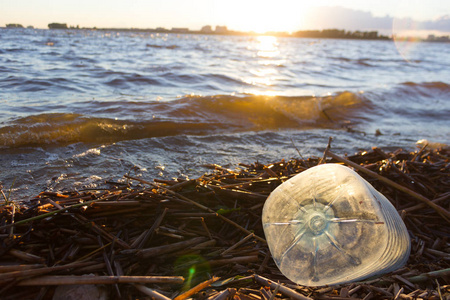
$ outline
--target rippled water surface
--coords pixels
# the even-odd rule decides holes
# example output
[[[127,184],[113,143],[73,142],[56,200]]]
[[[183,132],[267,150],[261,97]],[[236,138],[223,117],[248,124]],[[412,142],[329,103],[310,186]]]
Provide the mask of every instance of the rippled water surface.
[[[321,155],[330,136],[334,137],[333,149],[340,153],[369,149],[373,146],[395,149],[401,147],[412,150],[419,139],[450,144],[450,45],[442,43],[412,43],[402,42],[201,35],[185,35],[125,32],[0,29],[0,181],[6,190],[13,186],[13,196],[20,198],[32,196],[44,190],[84,189],[97,186],[106,180],[116,181],[130,171],[146,179],[199,176],[206,171],[204,164],[215,163],[235,169],[239,163],[268,162],[298,157],[298,149],[303,156]]]

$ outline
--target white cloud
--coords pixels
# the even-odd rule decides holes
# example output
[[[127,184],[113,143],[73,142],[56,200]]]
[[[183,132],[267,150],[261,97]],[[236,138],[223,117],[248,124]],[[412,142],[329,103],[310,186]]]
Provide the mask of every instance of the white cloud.
[[[327,29],[332,28],[343,29],[352,31],[359,30],[365,31],[372,30],[378,30],[383,33],[410,30],[424,30],[433,31],[450,32],[450,17],[446,15],[433,20],[421,21],[416,21],[410,18],[394,18],[388,15],[382,17],[374,16],[371,12],[335,6],[336,7],[330,7],[316,7],[309,13],[304,23],[308,27],[304,29]]]

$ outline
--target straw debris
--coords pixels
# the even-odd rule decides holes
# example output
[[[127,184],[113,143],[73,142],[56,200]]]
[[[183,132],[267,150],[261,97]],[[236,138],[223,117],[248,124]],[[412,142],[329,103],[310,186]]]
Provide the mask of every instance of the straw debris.
[[[450,171],[448,148],[430,150],[425,146],[418,151],[410,153],[399,149],[390,153],[377,148],[350,156],[341,157],[331,152],[329,143],[322,157],[283,160],[270,164],[241,164],[239,170],[230,170],[217,165],[209,165],[212,171],[195,180],[159,180],[149,181],[128,176],[129,186],[113,185],[108,190],[56,193],[43,192],[30,200],[17,203],[6,202],[1,208],[0,238],[0,299],[52,299],[56,287],[66,285],[95,285],[105,289],[109,299],[218,299],[262,300],[285,299],[450,299]],[[261,212],[266,198],[279,184],[312,166],[330,162],[349,165],[389,199],[397,209],[408,229],[412,243],[412,253],[405,267],[383,277],[337,286],[312,288],[298,285],[285,278],[274,264],[265,241],[261,221]]]

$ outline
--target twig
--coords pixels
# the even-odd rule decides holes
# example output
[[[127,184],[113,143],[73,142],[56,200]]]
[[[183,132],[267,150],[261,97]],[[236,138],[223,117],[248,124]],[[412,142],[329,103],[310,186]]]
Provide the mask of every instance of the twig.
[[[147,258],[155,256],[169,253],[174,252],[205,241],[207,239],[203,237],[198,237],[189,240],[162,246],[155,247],[143,249],[139,251],[138,250],[138,255],[143,258]],[[132,251],[137,251],[135,250],[129,250]]]
[[[208,228],[206,223],[203,217],[201,217],[201,222],[202,226],[207,234],[210,240],[213,240],[212,235],[209,229]]]
[[[196,182],[196,180],[192,179],[193,180],[188,180],[177,183],[169,187],[168,188],[168,189],[173,190],[177,190],[183,188],[185,186],[192,184]]]
[[[259,269],[258,267],[258,272],[261,273],[263,272],[266,267],[266,266],[268,262],[271,257],[270,251],[267,251],[265,256],[261,264],[260,265]]]
[[[193,250],[210,249],[211,249],[211,247],[215,246],[217,242],[217,241],[213,239],[214,240],[209,240],[199,244],[195,245],[189,249]]]
[[[255,236],[253,235],[255,234],[251,233],[227,249],[222,252],[221,254],[222,256],[225,255],[236,248],[243,244],[247,241],[253,237]]]
[[[56,275],[54,276],[42,276],[40,277],[22,280],[18,285],[23,286],[57,285],[67,285],[90,284],[107,284],[130,283],[161,283],[180,284],[184,282],[184,278],[179,276],[86,276],[64,275],[60,276]]]
[[[114,273],[112,269],[111,263],[106,252],[106,248],[105,248],[102,246],[104,246],[103,242],[100,236],[98,236],[98,242],[100,247],[102,247],[103,247],[103,250],[102,252],[104,261],[109,275],[114,277]],[[121,294],[118,286],[116,282],[114,285],[117,295],[120,300],[121,297],[122,299]],[[114,239],[111,246],[112,249],[115,241]]]
[[[266,290],[266,288],[265,287],[261,287],[260,290],[260,292],[262,300],[269,300],[272,296],[273,295],[271,291],[270,290]]]
[[[7,206],[9,203],[8,199],[4,192],[3,193],[3,189],[0,188],[0,191],[5,201],[4,201]]]
[[[257,255],[253,255],[251,256],[247,256],[235,257],[227,259],[223,259],[211,260],[204,263],[199,264],[201,267],[201,265],[210,266],[216,266],[233,264],[237,263],[241,264],[253,262],[257,262],[259,260]]]
[[[377,147],[372,147],[372,150],[378,154],[384,159],[388,159],[391,158],[391,155],[388,154],[384,152],[384,151]]]
[[[11,224],[14,224],[14,220],[15,216],[16,206],[14,205],[12,205],[11,220]],[[11,226],[10,230],[9,237],[12,238],[14,234],[14,226]]]
[[[151,228],[143,232],[143,234],[136,239],[131,246],[131,248],[143,248],[145,244],[153,233],[161,224],[169,208],[165,208],[163,212],[158,217],[155,221]]]
[[[52,200],[47,198],[46,200],[51,204],[56,207],[56,208],[60,210],[64,209],[64,207],[63,207],[59,204]]]
[[[301,159],[302,164],[307,168],[309,168],[310,167],[307,162],[303,157],[301,153],[294,143],[293,138],[292,140],[292,136],[290,139],[292,144],[296,150],[299,155]]]
[[[401,276],[396,274],[397,275],[392,275],[392,278],[394,278],[400,281],[408,286],[413,289],[415,288],[414,284],[413,284],[409,281]]]
[[[274,300],[276,295],[277,295],[278,292],[281,286],[279,283],[275,288],[271,296],[270,296],[269,300]]]
[[[398,300],[398,299],[403,292],[404,288],[402,287],[396,294],[393,300]]]
[[[139,284],[135,284],[136,289],[149,296],[153,299],[153,298],[157,300],[171,300],[171,299],[149,288],[145,286]]]
[[[328,150],[326,154],[335,159],[353,167],[354,168],[390,185],[395,188],[421,201],[431,207],[448,222],[450,223],[450,212],[441,207],[425,197],[405,187],[394,182],[389,179],[382,176],[359,165],[355,163],[341,157],[335,154]]]
[[[446,268],[448,269],[437,270],[439,271],[434,271],[426,273],[420,275],[407,278],[408,281],[412,283],[414,283],[424,281],[435,278],[450,276],[450,268]]]
[[[77,263],[71,263],[66,265],[50,267],[32,269],[20,271],[16,271],[4,273],[0,274],[0,284],[5,284],[3,283],[8,282],[17,278],[21,278],[41,275],[46,274],[51,272],[77,268],[86,266],[94,264],[91,262],[79,262]]]
[[[99,226],[93,221],[90,221],[86,218],[80,214],[76,214],[74,218],[82,224],[90,224],[92,230],[101,235],[110,241],[114,241],[118,244],[124,249],[130,249],[131,247],[126,243],[122,240],[116,237],[103,229]]]
[[[331,147],[331,143],[333,138],[331,137],[329,137],[328,143],[322,157],[319,162],[318,165],[322,164],[322,163],[326,162],[326,159],[327,153],[330,149]]]
[[[417,153],[416,151],[416,153],[411,160],[413,162],[418,158],[428,145],[428,143],[427,141]]]
[[[443,299],[441,291],[441,288],[438,280],[436,279],[435,278],[435,282],[437,286],[437,287],[436,289],[441,300],[442,299]]]
[[[232,297],[237,292],[236,288],[229,288],[217,294],[212,300],[225,300],[229,298],[230,296]]]
[[[111,245],[112,243],[113,242],[109,242],[109,243],[99,248],[98,248],[82,257],[77,259],[76,261],[80,262],[97,253],[101,251],[105,248]]]
[[[213,283],[219,279],[219,277],[214,277],[210,279],[201,283],[185,292],[181,294],[174,298],[174,300],[184,300],[197,293],[203,289],[209,286]]]
[[[422,208],[426,206],[425,203],[420,203],[418,204],[404,209],[404,211],[408,213]],[[437,203],[447,199],[450,198],[450,192],[446,193],[440,197],[435,199],[431,200],[433,203]]]
[[[255,281],[264,286],[268,286],[273,289],[276,289],[278,285],[279,292],[280,292],[286,296],[290,297],[297,300],[313,300],[312,298],[304,296],[297,292],[287,287],[281,285],[261,276],[254,274]]]
[[[10,227],[28,223],[34,221],[46,218],[55,215],[55,214],[64,212],[77,207],[85,206],[89,205],[98,201],[104,200],[106,199],[101,198],[93,200],[82,203],[75,204],[64,208],[40,215],[26,219],[25,220],[17,221],[13,224],[3,225],[5,226],[0,226],[0,230],[9,228]]]
[[[45,259],[39,256],[29,253],[24,252],[16,249],[10,249],[8,253],[15,257],[27,262],[40,263],[44,263],[45,261]]]
[[[22,265],[1,265],[0,268],[0,273],[12,272],[17,271],[33,269],[40,268],[44,267],[46,265],[40,264],[24,264],[26,265],[20,264]]]
[[[224,221],[234,226],[247,234],[251,234],[252,232],[244,228],[238,224],[227,218],[222,215],[218,214],[213,210],[184,196],[177,193],[173,191],[151,182],[136,178],[125,175],[125,177],[131,179],[136,180],[142,183],[148,184],[157,188],[159,188],[183,200],[187,201],[192,204],[202,209],[215,214],[218,217]],[[264,243],[267,243],[266,240],[256,235],[255,234],[255,238]]]

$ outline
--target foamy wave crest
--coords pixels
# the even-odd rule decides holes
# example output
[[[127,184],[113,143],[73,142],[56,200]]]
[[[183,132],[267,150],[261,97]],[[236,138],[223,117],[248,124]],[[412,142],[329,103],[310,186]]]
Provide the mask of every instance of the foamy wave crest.
[[[139,108],[152,114],[138,120],[118,120],[114,118],[105,118],[68,113],[40,114],[19,119],[8,125],[0,128],[0,144],[4,147],[17,147],[68,144],[77,142],[94,143],[103,143],[155,137],[191,134],[196,135],[211,134],[218,131],[225,132],[253,131],[286,129],[337,128],[360,122],[364,117],[366,109],[372,105],[361,93],[342,92],[337,94],[323,97],[304,96],[298,97],[264,96],[230,96],[220,95],[205,97],[196,96],[183,98],[165,103],[156,102],[144,103],[125,103],[121,104],[123,110]],[[106,105],[101,102],[102,108]]]

